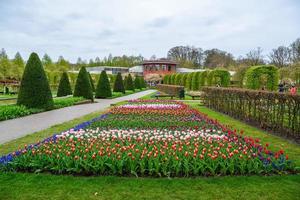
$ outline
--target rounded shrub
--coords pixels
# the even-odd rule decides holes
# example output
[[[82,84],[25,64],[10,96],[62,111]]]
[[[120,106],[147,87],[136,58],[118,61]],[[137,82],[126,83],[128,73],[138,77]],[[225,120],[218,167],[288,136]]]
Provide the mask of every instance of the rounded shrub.
[[[72,94],[72,91],[68,76],[67,72],[63,72],[60,80],[57,93],[57,97],[60,97],[70,95]]]
[[[187,72],[186,74],[182,74],[180,84],[181,86],[185,86],[188,75]]]
[[[189,73],[187,77],[185,87],[189,90],[191,90],[192,83],[192,79],[194,74],[194,72],[190,73]]]
[[[29,58],[26,65],[21,82],[20,88],[17,101],[17,105],[23,105],[29,108],[52,109],[54,104],[49,84],[46,75],[39,57],[36,53],[32,53]]]
[[[81,67],[81,68],[77,77],[76,84],[75,83],[75,88],[73,96],[76,97],[83,97],[87,99],[91,99],[93,102],[93,93],[90,79],[85,67]]]
[[[219,69],[215,69],[217,70],[213,70],[208,73],[207,81],[209,86],[213,86],[218,85],[224,87],[228,87],[230,83],[230,74],[227,70]]]
[[[272,65],[263,65],[261,66],[253,66],[249,68],[246,72],[245,77],[246,78],[245,83],[246,87],[250,89],[259,89],[263,87],[261,86],[266,86],[267,89],[272,91],[277,89],[277,87],[279,80],[279,75],[278,68]]]
[[[176,73],[175,80],[175,85],[180,85],[181,83],[182,76],[183,74],[178,73],[177,75]]]
[[[192,84],[191,88],[194,92],[195,91],[199,89],[199,78],[200,72],[194,72],[192,79],[192,83],[190,84]]]
[[[170,75],[165,75],[163,79],[163,84],[169,84],[169,79]]]
[[[134,83],[135,89],[141,89],[141,82],[139,77],[135,77]]]
[[[135,87],[134,89],[134,85],[133,80],[131,74],[129,74],[126,81],[126,85],[125,89],[127,90],[131,90],[134,91]]]
[[[120,92],[125,93],[125,90],[123,80],[121,74],[122,73],[118,73],[115,80],[114,85],[113,91],[116,92]]]
[[[106,71],[103,70],[100,75],[100,78],[99,78],[95,94],[96,99],[97,98],[105,98],[112,97],[112,93],[109,80],[107,74],[106,75]]]

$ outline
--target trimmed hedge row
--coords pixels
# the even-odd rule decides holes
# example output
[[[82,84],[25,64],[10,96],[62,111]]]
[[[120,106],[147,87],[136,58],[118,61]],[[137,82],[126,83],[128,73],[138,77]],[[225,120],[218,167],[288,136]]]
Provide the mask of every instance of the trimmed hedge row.
[[[228,87],[230,83],[230,74],[227,70],[217,69],[215,70],[209,71],[195,72],[184,74],[177,74],[165,75],[163,79],[163,84],[176,85],[185,86],[186,89],[195,91],[201,89],[201,87],[206,86],[212,86],[217,85],[225,87]]]
[[[162,92],[167,94],[172,95],[179,97],[179,95],[180,91],[184,89],[184,87],[182,86],[171,85],[163,84],[158,84],[157,87],[158,90]]]
[[[284,136],[291,137],[300,143],[300,95],[293,95],[282,93],[244,89],[227,88],[207,87],[203,87],[203,91],[205,92],[204,104],[208,107],[236,118],[250,123],[262,128]]]

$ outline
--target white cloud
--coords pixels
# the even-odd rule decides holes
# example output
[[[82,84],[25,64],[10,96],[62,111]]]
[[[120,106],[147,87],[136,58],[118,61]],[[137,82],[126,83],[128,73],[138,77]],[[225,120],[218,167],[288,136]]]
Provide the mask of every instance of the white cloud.
[[[300,4],[295,0],[267,0],[263,2],[259,0],[230,0],[226,1],[218,0],[125,0],[112,0],[108,1],[100,0],[82,0],[78,1],[68,0],[26,0],[20,1],[16,0],[8,1],[0,0],[0,48],[4,47],[11,56],[18,50],[26,58],[31,51],[35,51],[42,55],[46,52],[55,60],[60,54],[74,62],[79,56],[85,59],[107,56],[110,52],[114,55],[131,54],[141,54],[148,58],[155,53],[159,58],[165,56],[169,48],[178,45],[192,45],[206,49],[217,48],[231,52],[236,56],[241,55],[258,46],[262,47],[266,53],[279,45],[287,45],[300,36],[300,28],[298,24]]]

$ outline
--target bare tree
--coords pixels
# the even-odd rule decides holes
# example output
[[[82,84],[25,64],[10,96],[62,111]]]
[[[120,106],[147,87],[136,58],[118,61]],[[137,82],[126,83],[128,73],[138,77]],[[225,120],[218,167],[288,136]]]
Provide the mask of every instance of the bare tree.
[[[290,45],[291,51],[291,58],[293,63],[299,63],[300,61],[300,38],[297,39],[297,40]]]
[[[264,61],[264,57],[262,53],[263,50],[259,47],[255,48],[257,49],[252,50],[248,53],[246,54],[246,58],[245,60],[249,66],[253,66],[260,65],[265,63]]]
[[[212,50],[207,50],[204,52],[205,56],[205,59],[204,66],[209,68],[224,67],[226,68],[230,66],[234,66],[235,65],[235,61],[233,55],[230,53],[217,49],[210,49]]]
[[[287,47],[283,46],[279,46],[277,49],[273,49],[269,56],[271,63],[278,67],[284,67],[288,65],[290,63],[291,59],[291,50]]]
[[[168,51],[167,58],[175,60],[180,63],[181,66],[185,67],[194,68],[198,68],[202,66],[203,60],[203,50],[200,48],[196,48],[192,46],[177,46],[172,48]]]

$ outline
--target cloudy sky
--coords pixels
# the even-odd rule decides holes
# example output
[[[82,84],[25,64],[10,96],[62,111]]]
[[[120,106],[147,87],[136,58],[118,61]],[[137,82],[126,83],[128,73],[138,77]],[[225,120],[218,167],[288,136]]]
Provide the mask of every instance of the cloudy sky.
[[[266,55],[273,48],[283,45],[288,45],[300,36],[300,27],[299,23],[300,15],[300,0],[294,0],[156,0],[19,0],[0,0],[0,48],[5,48],[9,56],[13,56],[18,50],[26,60],[30,52],[34,51],[42,55],[47,52],[55,61],[60,54],[75,63],[79,56],[84,59],[107,56],[110,52],[114,55],[136,55],[141,54],[147,58],[154,54],[158,57],[165,57],[170,48],[179,45],[191,45],[205,49],[217,48],[231,52],[234,56],[245,55],[248,51],[257,47],[262,47]]]

